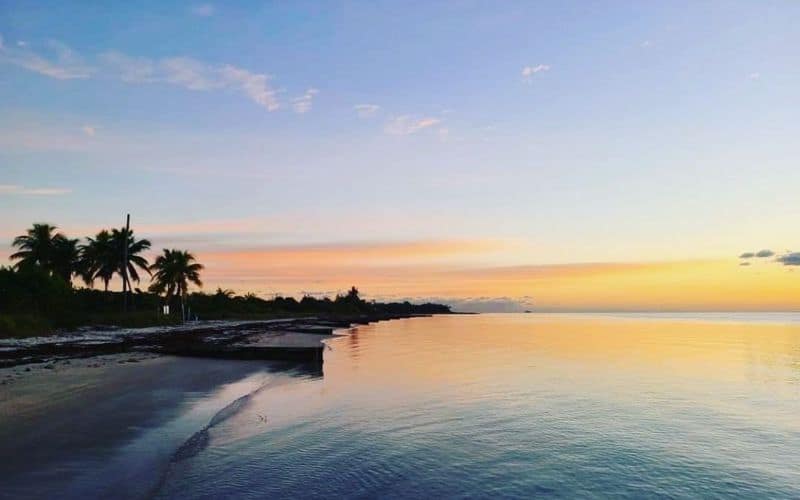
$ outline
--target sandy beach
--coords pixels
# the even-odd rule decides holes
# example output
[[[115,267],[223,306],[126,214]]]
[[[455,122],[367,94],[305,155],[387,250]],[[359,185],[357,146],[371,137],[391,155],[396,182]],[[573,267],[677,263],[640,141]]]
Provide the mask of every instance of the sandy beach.
[[[57,495],[72,497],[85,495],[96,497],[113,493],[117,497],[141,497],[154,489],[176,449],[225,405],[248,391],[249,387],[225,386],[255,375],[263,376],[280,368],[279,364],[260,361],[238,361],[185,358],[138,353],[127,353],[4,368],[0,373],[0,455],[15,459],[0,461],[0,472],[4,485],[0,497],[17,498],[51,497]]]

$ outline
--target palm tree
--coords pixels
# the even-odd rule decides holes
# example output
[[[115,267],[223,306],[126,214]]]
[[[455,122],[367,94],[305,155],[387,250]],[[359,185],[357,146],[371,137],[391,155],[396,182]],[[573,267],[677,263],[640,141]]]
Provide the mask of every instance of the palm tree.
[[[140,282],[140,277],[137,271],[137,267],[150,275],[150,267],[148,261],[143,257],[140,254],[149,249],[151,245],[150,241],[146,239],[136,240],[134,236],[133,231],[122,228],[121,230],[113,229],[111,235],[111,239],[115,258],[117,263],[115,267],[115,272],[119,274],[124,282],[127,278],[128,283],[123,283],[123,290],[130,290],[130,280]],[[124,262],[125,256],[127,254],[127,262]],[[124,251],[127,244],[127,253]]]
[[[60,233],[56,233],[57,226],[44,223],[37,223],[27,230],[25,235],[18,236],[12,241],[12,246],[19,248],[19,251],[11,255],[9,259],[20,261],[15,264],[16,269],[30,266],[37,265],[48,271],[52,272],[56,244],[55,239],[64,236]]]
[[[79,239],[70,239],[62,235],[57,235],[54,241],[54,251],[52,261],[52,271],[54,275],[58,276],[71,286],[71,279],[73,274],[77,275],[81,274],[82,259],[81,258],[81,251],[78,244]]]
[[[190,282],[202,288],[202,282],[199,275],[204,266],[196,261],[195,257],[187,251],[164,249],[162,255],[158,256],[150,268],[153,273],[153,282],[149,288],[152,293],[165,294],[167,305],[175,295],[180,297],[182,316],[185,320],[185,301]]]
[[[235,291],[230,289],[224,289],[224,290],[220,287],[218,287],[215,293],[214,297],[219,297],[225,299],[230,299],[234,297],[235,295]]]
[[[34,266],[40,267],[52,275],[62,278],[66,283],[71,284],[71,276],[79,273],[80,253],[77,239],[69,239],[61,233],[56,232],[57,226],[48,224],[36,223],[24,235],[18,236],[13,240],[12,246],[19,248],[19,251],[11,255],[9,259],[18,261],[15,265],[16,269]]]
[[[83,266],[82,267],[82,279],[89,286],[93,286],[95,279],[101,279],[104,284],[104,290],[108,292],[108,285],[119,266],[119,259],[114,249],[114,244],[111,234],[108,230],[102,230],[96,234],[94,238],[87,238],[87,244],[81,246]]]

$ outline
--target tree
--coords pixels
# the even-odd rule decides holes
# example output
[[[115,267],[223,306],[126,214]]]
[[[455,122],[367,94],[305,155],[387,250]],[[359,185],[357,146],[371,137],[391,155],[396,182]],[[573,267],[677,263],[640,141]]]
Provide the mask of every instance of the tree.
[[[82,262],[81,275],[84,282],[91,287],[96,279],[102,279],[104,286],[104,290],[108,292],[108,285],[119,265],[119,259],[116,254],[114,248],[114,244],[111,234],[108,230],[102,230],[96,234],[94,238],[89,237],[86,244],[81,246],[81,252]]]
[[[232,299],[235,295],[235,291],[230,289],[224,289],[224,290],[220,287],[218,287],[216,291],[214,296],[219,298],[222,299],[228,300]]]
[[[54,249],[52,261],[52,274],[59,277],[71,286],[71,279],[73,275],[80,275],[81,267],[82,263],[81,258],[81,252],[78,239],[71,239],[59,234],[54,240]]]
[[[196,261],[195,257],[187,251],[163,249],[163,254],[158,256],[150,269],[153,273],[153,281],[149,288],[151,292],[165,295],[167,305],[174,296],[179,296],[181,304],[182,316],[185,320],[185,301],[190,282],[202,288],[202,282],[200,278],[200,271],[205,267]]]
[[[36,265],[50,272],[53,270],[53,263],[55,251],[55,240],[60,237],[64,236],[60,233],[56,233],[57,227],[46,223],[34,223],[32,228],[28,229],[25,235],[18,236],[12,241],[12,246],[20,250],[12,255],[8,258],[19,261],[13,266],[17,269]]]
[[[80,250],[77,239],[70,239],[61,233],[56,232],[57,227],[49,224],[37,223],[27,230],[25,235],[17,236],[11,244],[20,250],[11,255],[9,259],[18,261],[15,265],[16,270],[37,266],[53,276],[59,277],[70,285],[72,274],[79,274]]]
[[[334,303],[338,311],[355,313],[361,311],[365,303],[360,297],[358,289],[353,285],[350,290],[344,295],[337,294]]]
[[[0,317],[4,316],[10,320],[15,316],[23,320],[25,316],[32,315],[36,318],[47,318],[61,322],[76,317],[76,304],[74,300],[74,292],[66,282],[37,265],[32,265],[17,269],[0,267]]]
[[[146,239],[136,240],[132,231],[123,228],[119,230],[113,229],[111,235],[112,245],[117,264],[115,267],[115,271],[123,280],[128,279],[128,283],[123,283],[123,289],[131,290],[130,281],[140,282],[140,277],[137,271],[137,267],[151,275],[150,268],[148,261],[140,255],[151,247],[150,241]],[[127,254],[127,262],[124,262],[125,256]],[[127,253],[124,251],[127,244]]]

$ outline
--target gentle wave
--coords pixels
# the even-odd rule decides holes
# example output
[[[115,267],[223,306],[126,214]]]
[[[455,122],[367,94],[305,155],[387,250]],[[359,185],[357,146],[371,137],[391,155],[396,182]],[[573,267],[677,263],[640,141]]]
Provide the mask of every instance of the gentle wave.
[[[209,446],[211,440],[210,431],[243,411],[258,393],[290,382],[292,379],[276,378],[260,385],[256,388],[232,401],[215,413],[206,426],[193,434],[176,449],[149,496],[156,496],[166,485],[175,465],[192,458],[198,455]]]

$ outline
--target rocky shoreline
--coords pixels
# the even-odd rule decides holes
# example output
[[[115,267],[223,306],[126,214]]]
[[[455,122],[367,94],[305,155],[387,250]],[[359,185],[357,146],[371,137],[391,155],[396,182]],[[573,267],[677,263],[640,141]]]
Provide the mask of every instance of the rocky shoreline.
[[[7,339],[0,342],[0,368],[32,363],[47,363],[65,359],[134,352],[199,357],[252,360],[269,360],[321,364],[325,339],[330,338],[336,328],[348,328],[353,325],[398,319],[431,316],[424,314],[383,314],[374,314],[323,316],[255,321],[221,321],[199,322],[173,327],[130,329],[84,329],[55,336],[26,339]]]

